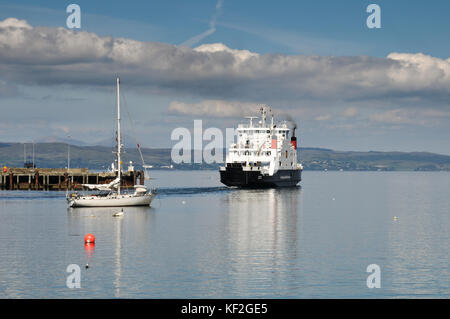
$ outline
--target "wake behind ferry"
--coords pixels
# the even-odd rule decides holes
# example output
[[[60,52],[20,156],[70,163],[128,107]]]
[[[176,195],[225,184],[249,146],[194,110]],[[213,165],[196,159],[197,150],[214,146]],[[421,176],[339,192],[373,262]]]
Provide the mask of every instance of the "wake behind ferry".
[[[261,107],[260,111],[261,115],[261,120],[255,124],[252,122],[258,117],[246,117],[250,120],[248,124],[240,124],[237,129],[237,142],[230,145],[226,160],[225,166],[220,167],[220,174],[221,182],[228,186],[232,186],[254,188],[283,187],[296,186],[301,180],[302,165],[297,162],[297,139],[295,135],[296,125],[292,128],[292,135],[289,140],[290,129],[285,121],[278,123],[274,123],[274,118],[272,113],[270,123],[266,123],[267,111],[267,107]]]

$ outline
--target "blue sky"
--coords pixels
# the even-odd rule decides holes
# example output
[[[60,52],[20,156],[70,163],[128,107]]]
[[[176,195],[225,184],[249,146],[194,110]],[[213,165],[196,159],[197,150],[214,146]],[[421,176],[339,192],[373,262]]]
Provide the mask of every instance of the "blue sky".
[[[170,140],[170,132],[177,126],[192,128],[193,115],[170,106],[176,101],[192,107],[203,108],[208,101],[221,101],[225,108],[230,103],[266,103],[282,111],[293,110],[300,124],[303,145],[349,150],[381,150],[426,151],[450,154],[449,129],[450,120],[449,93],[447,76],[419,86],[442,69],[446,72],[450,49],[448,15],[450,11],[450,2],[446,1],[270,1],[246,1],[224,0],[220,10],[216,10],[217,0],[189,1],[78,1],[68,2],[56,1],[0,1],[0,21],[13,17],[33,27],[66,28],[66,6],[71,3],[80,4],[82,15],[82,31],[102,37],[124,38],[142,43],[160,43],[174,45],[174,48],[209,29],[215,14],[215,30],[191,47],[219,43],[233,50],[245,50],[263,56],[268,69],[274,65],[269,57],[274,54],[296,58],[320,56],[325,58],[321,63],[337,66],[340,72],[351,70],[358,76],[377,63],[389,65],[392,61],[386,58],[393,53],[408,53],[413,56],[394,57],[395,61],[401,60],[403,64],[416,61],[419,54],[438,59],[439,69],[433,69],[435,63],[426,58],[414,71],[426,69],[423,82],[408,87],[405,83],[414,82],[418,77],[396,79],[396,90],[389,90],[383,86],[383,79],[370,84],[373,90],[356,90],[354,85],[345,86],[339,82],[339,89],[346,91],[342,98],[338,93],[327,95],[330,91],[338,90],[334,81],[341,76],[332,70],[330,87],[324,87],[322,92],[311,85],[315,93],[303,92],[297,95],[286,89],[304,77],[295,75],[293,79],[280,84],[276,76],[287,78],[292,75],[288,70],[282,75],[271,73],[266,80],[280,86],[268,97],[257,93],[265,91],[262,83],[254,85],[243,80],[247,94],[231,86],[229,92],[221,92],[222,82],[229,83],[226,74],[215,79],[216,87],[199,81],[196,87],[171,79],[169,84],[143,78],[133,79],[132,72],[124,75],[124,91],[139,134],[144,140],[141,144],[152,147],[169,147],[175,143]],[[80,72],[80,78],[64,81],[48,78],[53,70],[41,70],[38,60],[34,71],[24,70],[29,57],[14,64],[23,63],[21,69],[11,67],[10,57],[0,78],[4,88],[0,88],[0,107],[3,117],[0,139],[25,141],[40,137],[69,135],[81,140],[104,139],[111,135],[111,112],[114,104],[114,79],[98,79],[103,73]],[[381,6],[381,29],[368,29],[366,25],[366,8],[371,2]],[[206,126],[233,126],[237,118],[225,118],[207,113],[203,118]],[[14,122],[21,130],[12,134],[9,125]],[[317,83],[328,82],[323,73]],[[342,57],[358,57],[356,62]],[[352,73],[341,78],[353,79]],[[409,76],[414,73],[409,69],[404,72]],[[48,55],[50,49],[37,54]],[[360,56],[371,57],[367,61]]]
[[[308,54],[332,55],[341,51],[340,55],[354,55],[365,54],[373,56],[385,56],[393,51],[406,52],[420,52],[447,59],[450,48],[448,14],[450,10],[450,1],[363,1],[359,0],[339,1],[261,1],[251,0],[243,1],[229,0],[224,2],[222,12],[217,23],[217,32],[202,41],[206,43],[221,42],[234,49],[245,49],[261,53],[279,52],[289,54],[303,53]],[[143,41],[158,41],[176,44],[180,44],[188,38],[204,31],[215,9],[216,0],[200,0],[198,1],[75,1],[82,9],[82,30],[120,37],[129,37]],[[0,1],[0,18],[16,17],[27,20],[31,25],[64,26],[67,15],[65,7],[72,2],[54,0],[37,2],[31,1]],[[382,30],[369,30],[364,23],[368,15],[365,9],[371,3],[377,3],[382,8]],[[302,48],[301,44],[293,42],[309,38],[317,47]]]
[[[450,48],[448,15],[450,11],[450,1],[363,1],[359,0],[339,1],[330,0],[308,1],[261,1],[251,0],[243,1],[229,0],[224,2],[222,12],[217,23],[217,31],[201,42],[206,43],[221,42],[234,49],[245,49],[261,53],[277,52],[291,54],[297,53],[327,55],[354,55],[365,54],[373,56],[385,56],[393,51],[406,52],[420,52],[447,59]],[[64,26],[67,15],[65,9],[68,4],[73,3],[80,5],[82,12],[82,30],[120,37],[128,37],[143,41],[159,41],[174,44],[180,44],[190,37],[204,31],[215,9],[216,0],[176,1],[132,1],[128,2],[94,1],[33,1],[0,1],[0,19],[15,17],[27,20],[31,25]],[[382,30],[369,30],[364,23],[368,15],[365,10],[370,3],[377,3],[382,8]],[[303,48],[300,43],[291,43],[293,39],[306,39],[315,40],[316,47]]]

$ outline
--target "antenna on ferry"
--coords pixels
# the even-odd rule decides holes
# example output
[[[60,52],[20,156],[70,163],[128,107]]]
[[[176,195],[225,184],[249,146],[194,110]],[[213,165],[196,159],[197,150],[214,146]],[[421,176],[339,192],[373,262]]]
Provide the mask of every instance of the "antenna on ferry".
[[[274,126],[274,115],[271,108],[269,108],[269,109],[271,113],[271,128],[275,127]]]
[[[263,127],[265,126],[266,112],[264,108],[264,106],[261,106],[260,110],[262,115],[261,117],[262,121],[262,125]]]
[[[258,117],[248,116],[244,117],[248,119],[249,119],[249,124],[250,124],[249,126],[250,128],[253,127],[253,119],[255,119]]]

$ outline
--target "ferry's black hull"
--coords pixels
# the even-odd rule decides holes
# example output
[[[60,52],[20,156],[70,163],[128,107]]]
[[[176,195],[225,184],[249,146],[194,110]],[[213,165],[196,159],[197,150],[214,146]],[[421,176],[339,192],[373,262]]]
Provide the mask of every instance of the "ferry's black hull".
[[[247,188],[265,188],[288,187],[296,186],[301,180],[301,170],[279,170],[272,176],[261,175],[259,171],[245,171],[240,167],[226,167],[226,169],[220,171],[221,184],[222,183],[228,186],[233,186]]]

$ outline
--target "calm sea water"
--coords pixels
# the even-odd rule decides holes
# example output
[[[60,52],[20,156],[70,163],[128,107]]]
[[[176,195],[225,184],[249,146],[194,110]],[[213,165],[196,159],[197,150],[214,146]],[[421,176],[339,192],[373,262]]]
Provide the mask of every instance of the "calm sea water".
[[[450,298],[450,173],[436,172],[304,172],[301,188],[286,189],[250,190],[227,189],[219,183],[218,172],[208,171],[183,172],[179,171],[154,171],[152,184],[160,189],[152,208],[125,208],[123,218],[112,218],[113,209],[67,208],[64,192],[0,191],[0,297],[5,298],[323,298],[366,298],[429,297]],[[68,289],[66,285],[68,264],[78,264],[81,268],[81,288]],[[375,263],[381,268],[381,288],[368,289],[366,267]],[[94,248],[85,247],[83,239],[87,232],[97,236]]]

